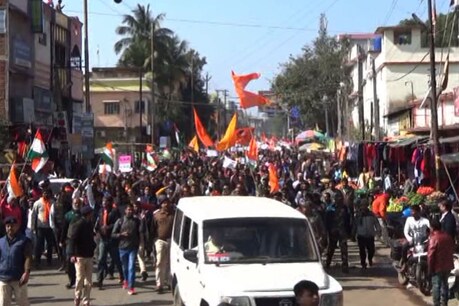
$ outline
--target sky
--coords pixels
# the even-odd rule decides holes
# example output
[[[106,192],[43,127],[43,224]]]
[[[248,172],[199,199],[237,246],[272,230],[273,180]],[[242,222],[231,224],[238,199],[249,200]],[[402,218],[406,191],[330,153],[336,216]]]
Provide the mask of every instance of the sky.
[[[204,69],[212,78],[209,83],[209,92],[225,89],[230,90],[230,98],[235,96],[234,90],[230,74],[232,69],[238,74],[257,72],[262,74],[261,78],[249,84],[248,89],[255,91],[270,89],[270,81],[280,72],[280,64],[288,61],[289,55],[300,55],[302,47],[310,44],[317,35],[320,14],[325,12],[328,22],[328,29],[330,34],[374,32],[378,26],[396,25],[400,19],[410,18],[412,13],[416,13],[424,21],[427,17],[427,7],[426,0],[250,0],[157,0],[153,1],[135,0],[124,0],[118,5],[112,0],[89,0],[89,31],[90,67],[108,67],[116,65],[118,57],[113,50],[113,45],[120,38],[115,32],[115,28],[121,23],[123,14],[128,14],[139,4],[145,5],[149,4],[154,14],[164,13],[166,17],[163,26],[171,29],[208,60]],[[63,0],[64,12],[70,16],[78,16],[83,22],[83,0]],[[437,0],[437,13],[448,11],[449,0]]]

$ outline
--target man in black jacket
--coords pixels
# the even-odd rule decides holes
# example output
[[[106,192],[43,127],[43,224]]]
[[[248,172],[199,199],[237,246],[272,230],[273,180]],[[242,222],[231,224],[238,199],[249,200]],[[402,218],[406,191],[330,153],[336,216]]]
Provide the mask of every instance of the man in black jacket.
[[[140,242],[140,235],[143,231],[140,220],[134,216],[134,209],[132,204],[128,204],[125,209],[125,216],[117,221],[113,229],[112,236],[114,238],[119,239],[119,250],[121,262],[122,262],[124,277],[123,289],[128,289],[128,294],[131,295],[135,294],[134,284],[135,286],[135,272],[136,260]]]
[[[88,205],[81,208],[81,217],[72,224],[71,225],[69,231],[69,244],[68,249],[71,262],[75,264],[76,275],[75,298],[75,306],[80,306],[80,302],[82,301],[84,306],[90,306],[90,295],[92,284],[92,272],[93,266],[92,259],[94,255],[95,244],[94,239],[94,235],[92,221],[93,209]]]
[[[115,223],[121,216],[118,209],[113,207],[113,198],[110,196],[105,196],[102,202],[102,208],[97,218],[95,225],[95,232],[98,233],[100,238],[98,248],[99,246],[98,261],[98,285],[99,289],[102,289],[104,279],[107,273],[113,276],[113,267],[111,271],[107,265],[107,255],[110,254],[113,265],[116,265],[119,273],[120,283],[123,283],[124,280],[122,268],[119,256],[117,240],[112,238],[112,231]]]
[[[451,210],[452,208],[451,204],[448,200],[444,200],[439,203],[439,207],[442,214],[440,219],[441,225],[441,230],[447,233],[455,242],[456,232],[456,219],[453,214]]]

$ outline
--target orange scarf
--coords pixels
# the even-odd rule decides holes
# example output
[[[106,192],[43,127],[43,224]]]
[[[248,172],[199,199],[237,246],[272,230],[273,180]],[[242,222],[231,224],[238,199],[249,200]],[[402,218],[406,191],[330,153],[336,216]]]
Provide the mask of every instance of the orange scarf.
[[[45,199],[46,198],[42,197],[43,207],[44,213],[43,211],[44,219],[44,223],[48,223],[49,222],[49,218],[51,205],[50,201]]]
[[[107,209],[104,209],[103,216],[103,225],[106,226],[107,226],[108,222],[108,213]]]

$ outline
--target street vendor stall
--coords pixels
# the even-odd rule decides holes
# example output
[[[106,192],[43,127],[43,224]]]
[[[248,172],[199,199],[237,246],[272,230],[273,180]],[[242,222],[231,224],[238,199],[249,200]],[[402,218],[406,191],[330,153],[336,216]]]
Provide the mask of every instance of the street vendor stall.
[[[446,174],[447,174],[450,185],[453,190],[456,200],[457,201],[459,201],[458,195],[455,186],[454,182],[451,177],[451,175],[449,171],[448,166],[459,165],[459,151],[455,153],[445,154],[440,156],[441,161],[444,167]]]

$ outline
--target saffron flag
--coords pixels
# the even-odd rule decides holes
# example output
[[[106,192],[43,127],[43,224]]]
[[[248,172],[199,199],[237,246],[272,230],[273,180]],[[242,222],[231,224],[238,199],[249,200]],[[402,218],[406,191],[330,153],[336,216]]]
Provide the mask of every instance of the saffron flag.
[[[188,145],[188,147],[192,149],[196,152],[198,153],[199,151],[199,145],[197,136],[195,135]]]
[[[237,117],[237,113],[235,113],[232,118],[228,126],[224,136],[216,145],[216,149],[219,151],[223,151],[228,149],[235,145],[236,141],[236,133]]]
[[[204,145],[204,146],[209,147],[213,146],[213,142],[209,135],[208,135],[197,114],[196,109],[193,108],[195,125],[196,133],[198,137]]]
[[[244,109],[256,106],[261,106],[265,105],[270,104],[270,100],[261,95],[251,92],[245,90],[245,86],[246,87],[250,81],[257,79],[261,76],[259,73],[253,73],[245,75],[236,75],[232,70],[232,78],[234,83],[235,89],[240,101],[241,108],[245,108]]]
[[[107,143],[105,148],[104,149],[102,154],[101,157],[105,164],[110,166],[110,168],[112,168],[114,164],[114,152],[113,147],[111,142]]]
[[[240,128],[236,130],[236,143],[241,145],[245,146],[249,145],[250,141],[251,141],[254,130],[254,128],[252,127],[248,127],[244,128]]]
[[[252,138],[249,144],[248,150],[246,154],[248,159],[252,161],[257,161],[258,159],[258,148],[255,137],[252,137]]]
[[[280,188],[279,183],[278,177],[277,176],[277,172],[275,166],[272,164],[270,164],[268,169],[269,173],[269,180],[270,192],[271,194],[274,193],[278,192]]]
[[[9,197],[18,198],[22,196],[23,194],[23,190],[19,182],[15,169],[15,164],[13,164],[11,168],[10,173],[7,180],[7,189]]]
[[[47,152],[45,146],[40,130],[37,130],[36,134],[27,157],[28,157],[28,159],[32,161],[32,168],[35,173],[39,172],[45,165],[48,160],[49,157]]]

